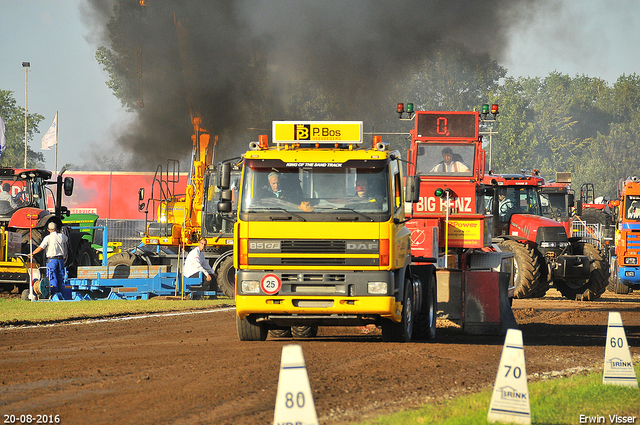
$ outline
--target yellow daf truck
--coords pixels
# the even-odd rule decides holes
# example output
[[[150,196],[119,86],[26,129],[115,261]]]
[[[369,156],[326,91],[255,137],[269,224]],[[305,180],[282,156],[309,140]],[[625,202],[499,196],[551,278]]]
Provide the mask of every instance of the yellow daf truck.
[[[271,331],[307,329],[313,334],[319,326],[348,326],[374,324],[381,327],[384,341],[405,341],[434,338],[436,329],[436,288],[435,265],[427,263],[419,266],[412,264],[410,232],[405,226],[405,198],[400,153],[389,149],[376,135],[367,147],[363,144],[363,122],[314,122],[273,121],[272,145],[265,134],[252,144],[244,156],[238,203],[238,214],[234,229],[234,266],[236,270],[237,337],[244,341],[265,340]],[[417,187],[409,177],[406,191],[410,200],[418,200]]]

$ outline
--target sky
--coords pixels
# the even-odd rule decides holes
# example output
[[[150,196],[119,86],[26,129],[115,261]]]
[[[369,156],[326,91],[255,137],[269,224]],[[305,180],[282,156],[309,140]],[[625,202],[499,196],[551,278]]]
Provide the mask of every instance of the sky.
[[[0,15],[3,23],[0,27],[0,89],[12,91],[19,107],[25,107],[25,71],[22,62],[30,62],[26,83],[28,112],[45,116],[39,127],[40,133],[29,143],[32,149],[44,154],[47,168],[53,170],[67,163],[82,166],[104,156],[114,158],[120,154],[113,140],[136,116],[125,111],[106,85],[108,76],[95,59],[95,51],[99,45],[94,22],[88,22],[80,10],[86,6],[86,0],[0,0]],[[531,10],[525,19],[515,19],[502,58],[495,58],[508,72],[508,76],[543,77],[554,71],[572,76],[583,75],[601,78],[612,84],[623,74],[640,73],[640,3],[636,0],[558,0],[556,6]],[[51,124],[57,110],[59,116],[57,162],[54,150],[40,151],[42,137]],[[491,31],[480,22],[477,31]]]

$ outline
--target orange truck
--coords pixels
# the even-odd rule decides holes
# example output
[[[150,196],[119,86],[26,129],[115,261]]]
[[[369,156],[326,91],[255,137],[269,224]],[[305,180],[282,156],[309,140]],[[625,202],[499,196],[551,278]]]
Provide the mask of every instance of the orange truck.
[[[640,268],[639,264],[640,252],[640,179],[635,176],[620,180],[618,187],[618,199],[611,202],[612,206],[617,207],[617,224],[615,236],[615,253],[610,257],[611,271],[608,289],[619,294],[627,294],[634,288],[640,287]]]

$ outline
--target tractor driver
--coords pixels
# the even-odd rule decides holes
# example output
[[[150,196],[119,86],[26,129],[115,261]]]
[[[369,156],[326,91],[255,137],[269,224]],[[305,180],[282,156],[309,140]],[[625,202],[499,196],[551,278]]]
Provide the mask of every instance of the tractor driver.
[[[447,146],[442,150],[443,160],[431,169],[431,172],[470,172],[469,168],[462,162],[454,159],[454,155],[451,147]]]

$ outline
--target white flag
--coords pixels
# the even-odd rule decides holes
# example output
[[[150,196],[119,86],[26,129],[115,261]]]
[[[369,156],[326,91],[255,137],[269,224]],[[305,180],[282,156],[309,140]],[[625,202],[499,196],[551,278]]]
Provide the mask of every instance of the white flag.
[[[57,133],[58,115],[57,111],[52,124],[42,139],[42,150],[50,150],[51,147],[57,143]]]
[[[6,148],[6,144],[5,129],[6,129],[4,120],[0,115],[0,157]]]

